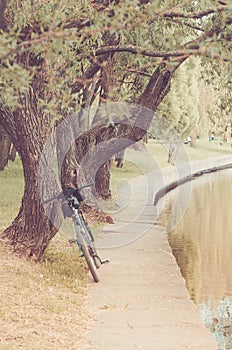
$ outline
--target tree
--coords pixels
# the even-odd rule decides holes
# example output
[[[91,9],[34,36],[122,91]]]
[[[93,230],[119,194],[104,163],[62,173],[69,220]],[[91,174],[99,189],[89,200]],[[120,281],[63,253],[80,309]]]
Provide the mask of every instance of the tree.
[[[175,74],[172,80],[172,86],[169,94],[165,97],[158,110],[160,114],[164,116],[166,120],[170,122],[175,129],[183,140],[187,139],[193,132],[196,129],[199,122],[199,84],[200,72],[201,68],[199,60],[195,58],[191,58],[182,65]]]
[[[140,114],[128,123],[112,123],[107,119],[103,119],[100,110],[107,99],[111,100],[117,90],[117,101],[128,101],[155,111],[169,91],[172,77],[182,63],[192,56],[201,56],[228,64],[231,58],[228,44],[231,39],[230,28],[232,21],[230,15],[230,6],[225,2],[208,1],[203,4],[199,2],[185,1],[181,8],[179,2],[167,1],[102,1],[48,1],[40,0],[32,4],[29,0],[6,3],[2,1],[0,9],[1,48],[0,53],[1,74],[0,123],[17,150],[22,160],[25,179],[25,191],[19,213],[12,225],[1,235],[21,254],[39,260],[44,250],[60,226],[59,205],[55,202],[51,204],[53,225],[46,215],[40,199],[38,171],[40,155],[46,142],[54,133],[55,125],[74,113],[77,117],[76,124],[81,131],[82,124],[90,124],[90,119],[82,118],[81,108],[96,104],[96,111],[91,128],[85,132],[78,132],[78,139],[75,135],[76,130],[72,130],[76,143],[66,156],[66,160],[74,157],[74,163],[81,163],[92,147],[105,141],[108,146],[106,161],[114,154],[122,150],[130,144],[139,141],[144,135],[152,120],[153,113]],[[46,198],[59,190],[51,166],[52,160],[48,153],[44,161],[47,165],[46,177],[42,182],[43,194]],[[105,75],[107,68],[113,62],[113,71],[110,77],[117,82],[116,88],[111,79],[107,80]],[[54,144],[57,148],[57,154],[62,151],[54,136]],[[90,166],[86,163],[85,175],[92,172]],[[65,179],[64,166],[60,165],[62,171]],[[121,139],[129,141],[121,143]]]
[[[229,67],[225,64],[223,67],[219,66],[217,62],[204,62],[204,70],[202,70],[202,75],[200,99],[202,119],[203,123],[200,123],[200,128],[204,127],[204,122],[206,123],[205,130],[206,134],[211,136],[213,131],[216,133],[216,137],[219,137],[221,141],[225,141],[229,139],[231,135],[232,122],[231,121],[232,104],[231,85],[231,79],[228,79],[228,71]],[[205,103],[207,105],[204,107]]]
[[[1,125],[0,126],[0,147],[1,151],[0,156],[0,170],[4,170],[5,166],[7,165],[9,160],[14,161],[16,156],[16,151],[14,145],[12,144],[10,139],[9,136]]]

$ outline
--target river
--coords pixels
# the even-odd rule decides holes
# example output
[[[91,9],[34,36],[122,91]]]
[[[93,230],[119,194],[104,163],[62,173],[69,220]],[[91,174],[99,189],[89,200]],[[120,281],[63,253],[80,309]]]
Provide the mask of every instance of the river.
[[[198,180],[192,182],[193,186],[190,203],[186,212],[182,220],[179,224],[172,232],[168,234],[169,242],[186,283],[191,298],[196,304],[205,324],[214,335],[217,341],[219,350],[232,350],[232,172],[228,171],[205,176]]]

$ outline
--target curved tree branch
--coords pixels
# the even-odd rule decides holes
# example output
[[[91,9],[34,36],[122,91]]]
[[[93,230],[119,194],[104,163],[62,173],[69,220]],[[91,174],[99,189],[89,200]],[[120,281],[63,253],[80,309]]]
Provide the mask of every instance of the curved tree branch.
[[[4,14],[6,7],[6,0],[1,0],[0,5],[0,29],[5,30],[6,28],[6,22]]]
[[[191,54],[196,53],[195,52],[177,51],[179,50],[167,52],[165,51],[153,51],[144,49],[144,48],[131,45],[118,45],[116,46],[107,46],[100,48],[95,51],[96,56],[104,55],[105,54],[121,52],[126,52],[134,54],[142,54],[140,55],[151,57],[158,58],[179,57],[185,55],[186,53]]]
[[[219,6],[214,9],[209,9],[204,11],[194,12],[183,12],[175,11],[159,13],[159,15],[163,17],[174,18],[199,19],[203,18],[210,15],[224,11],[228,11],[229,9],[229,7],[225,6]]]
[[[232,168],[232,164],[230,163],[228,164],[211,168],[204,170],[199,171],[194,173],[175,181],[164,187],[156,193],[153,205],[156,206],[160,199],[162,198],[168,193],[172,191],[177,188],[177,187],[186,183],[190,181],[194,180],[203,175],[212,173],[225,170],[230,169]]]
[[[167,18],[166,16],[166,20],[169,21],[170,21],[181,26],[185,26],[195,30],[198,31],[204,32],[204,28],[203,30],[201,27],[196,25],[196,24],[191,23],[185,20],[183,20],[180,18]]]

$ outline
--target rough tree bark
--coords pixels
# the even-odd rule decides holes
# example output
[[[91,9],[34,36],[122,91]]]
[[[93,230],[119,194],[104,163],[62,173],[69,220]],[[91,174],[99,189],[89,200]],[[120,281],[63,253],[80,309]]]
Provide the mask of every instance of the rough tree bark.
[[[125,151],[123,149],[122,151],[115,154],[115,158],[116,166],[117,168],[121,168],[123,167],[123,163],[124,155]]]
[[[170,89],[170,84],[172,73],[168,68],[162,69],[159,66],[154,73],[142,95],[140,97],[137,103],[136,112],[133,116],[129,115],[130,123],[122,118],[112,125],[108,126],[109,119],[102,120],[101,111],[96,113],[91,129],[81,135],[76,141],[77,146],[80,151],[81,156],[79,160],[80,164],[81,164],[87,153],[91,153],[84,162],[83,168],[86,173],[95,176],[96,171],[101,167],[117,153],[134,143],[142,139],[148,128],[154,115],[153,111],[155,111],[159,104]],[[105,182],[104,190],[107,189],[109,183]],[[148,107],[144,111],[143,107]],[[105,172],[110,169],[104,169]],[[139,106],[141,106],[141,110],[139,110]]]
[[[40,259],[49,242],[57,232],[61,221],[61,207],[58,201],[49,204],[50,210],[50,219],[46,214],[42,201],[57,192],[58,188],[52,168],[52,159],[47,156],[44,160],[46,167],[46,172],[40,174],[40,158],[45,144],[52,131],[52,126],[51,115],[43,113],[43,110],[38,108],[38,99],[43,96],[46,100],[44,89],[46,82],[46,69],[44,59],[40,58],[29,51],[25,51],[17,56],[17,63],[23,66],[31,66],[38,68],[37,74],[31,83],[28,93],[23,96],[19,96],[20,107],[13,111],[5,102],[3,98],[3,91],[0,97],[0,124],[5,130],[9,138],[17,150],[22,161],[24,174],[24,193],[20,209],[18,214],[11,225],[1,234],[1,238],[8,244],[12,246],[15,252],[26,257],[30,257],[36,261]],[[6,2],[4,0],[4,7],[0,9],[0,27],[5,30],[12,25],[12,18],[7,22],[4,16]],[[20,34],[22,39],[30,39],[31,33],[26,30]],[[12,155],[14,158],[14,149]]]
[[[9,136],[6,132],[4,128],[0,125],[0,170],[4,170],[5,166],[6,166],[11,155],[11,141]]]
[[[1,122],[13,141],[17,149],[22,160],[25,180],[25,189],[21,207],[18,215],[10,227],[3,232],[2,237],[14,247],[15,251],[25,256],[29,256],[36,260],[40,259],[50,240],[57,233],[61,218],[59,205],[56,201],[51,204],[52,222],[56,222],[55,227],[51,222],[45,213],[40,197],[38,172],[39,158],[45,143],[52,130],[49,115],[43,115],[41,111],[37,109],[37,105],[36,90],[31,89],[30,93],[22,102],[24,107],[13,113],[2,103],[0,107],[0,112]],[[153,117],[153,113],[144,113],[134,115],[134,125],[119,123],[109,127],[106,121],[101,121],[100,125],[95,125],[89,130],[80,135],[76,142],[79,148],[76,154],[80,156],[78,160],[84,171],[87,178],[95,173],[99,167],[99,155],[104,164],[116,153],[124,149],[131,144],[142,139]],[[169,70],[161,70],[158,68],[155,72],[144,92],[141,96],[138,102],[140,105],[155,109],[168,91],[170,83],[171,75]],[[43,198],[46,198],[59,191],[51,169],[43,180]],[[88,152],[91,155],[83,163],[83,159]],[[95,153],[89,152],[91,148],[95,149]],[[47,159],[48,167],[51,160]]]
[[[19,213],[13,222],[1,235],[4,240],[13,247],[14,251],[26,257],[31,257],[35,260],[39,260],[52,237],[56,234],[59,223],[59,208],[57,202],[51,204],[52,210],[54,216],[52,221],[56,223],[55,227],[44,212],[44,208],[41,202],[39,179],[39,158],[46,140],[51,130],[49,117],[44,115],[37,110],[35,95],[32,90],[30,94],[23,100],[24,108],[12,113],[1,102],[0,109],[1,122],[7,125],[7,130],[17,149],[21,158],[23,166],[25,183],[24,194],[21,206]],[[46,197],[57,191],[57,185],[54,179],[54,175],[51,169],[42,180],[43,195]],[[49,159],[46,159],[48,165],[49,167]]]
[[[119,90],[120,90],[119,86],[120,84],[117,79],[117,72],[115,72],[116,59],[113,53],[109,55],[105,56],[105,64],[101,68],[101,80],[100,78],[101,86],[101,93],[100,100],[110,102],[117,102],[120,95]],[[110,174],[111,163],[111,159],[107,159],[105,163],[101,164],[99,168],[96,173],[95,180],[95,184],[96,190],[99,195],[102,199],[106,200],[111,198],[110,184],[110,180],[111,172]],[[120,38],[116,39],[114,34],[110,34],[106,32],[104,35],[104,45],[116,45],[120,43]],[[96,145],[105,140],[99,134],[96,139]]]
[[[21,254],[39,260],[50,240],[55,234],[59,225],[59,207],[57,202],[50,204],[53,217],[52,222],[57,222],[56,227],[52,224],[45,213],[40,197],[39,178],[39,159],[45,143],[52,130],[50,117],[37,108],[37,94],[43,97],[43,90],[46,80],[45,71],[43,77],[43,62],[33,62],[36,57],[31,57],[28,50],[19,54],[18,60],[23,64],[33,67],[38,66],[36,80],[39,85],[34,81],[31,85],[30,93],[21,101],[22,107],[13,113],[9,109],[0,98],[0,122],[16,147],[22,160],[25,179],[25,190],[20,210],[18,215],[10,227],[6,229],[2,236]],[[116,153],[124,149],[134,142],[141,140],[149,126],[154,114],[150,112],[137,113],[130,125],[119,122],[109,128],[106,121],[105,125],[93,125],[91,130],[82,134],[77,141],[79,149],[80,163],[82,163],[85,156],[92,149],[96,148],[92,155],[84,161],[84,170],[88,175],[95,174],[99,166],[99,154],[104,164]],[[176,57],[174,62],[164,62],[156,69],[144,91],[136,103],[142,107],[146,107],[151,111],[155,111],[169,90],[173,71],[191,54],[187,53],[184,58]],[[46,175],[42,180],[43,198],[58,192],[58,188],[53,176],[52,168],[50,167],[51,159],[46,159],[48,171]],[[221,32],[226,24],[231,24],[231,17],[220,25],[214,26],[212,30],[203,33],[201,37],[192,42],[186,49],[199,50],[200,42]],[[85,79],[92,79],[101,66],[94,62],[84,74]],[[6,25],[4,14],[6,1],[4,0],[0,7],[0,28],[4,30]],[[92,3],[101,11],[111,2],[105,0],[102,8],[101,0],[96,0]],[[72,92],[80,91],[85,85],[77,83],[72,88]],[[27,37],[33,32],[33,27],[25,35],[25,41],[31,38]],[[100,61],[102,53],[98,52],[97,56]],[[23,41],[23,32],[19,39]],[[148,2],[140,0],[141,4]],[[104,147],[100,146],[104,141]],[[169,57],[162,55],[158,57]]]
[[[192,132],[191,137],[190,145],[192,148],[196,148],[197,146],[197,131],[195,128]]]

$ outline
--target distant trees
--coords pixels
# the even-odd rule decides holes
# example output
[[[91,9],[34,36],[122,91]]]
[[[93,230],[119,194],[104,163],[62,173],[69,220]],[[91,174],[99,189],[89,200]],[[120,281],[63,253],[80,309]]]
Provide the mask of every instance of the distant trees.
[[[178,70],[175,74],[172,80],[172,85],[171,89],[169,93],[159,107],[158,111],[176,130],[180,136],[184,140],[188,138],[197,127],[200,118],[199,109],[199,89],[200,71],[201,69],[199,60],[190,58],[191,60],[186,61]]]
[[[108,157],[95,174],[99,195],[106,194],[109,184],[109,169],[105,165],[110,157],[131,143],[136,142],[143,137],[152,120],[152,113],[129,120],[131,125],[114,124],[106,115],[103,119],[99,110],[105,102],[111,101],[136,103],[155,112],[170,89],[171,81],[175,73],[187,59],[193,56],[200,56],[209,61],[215,60],[220,64],[229,64],[232,56],[228,44],[231,40],[231,20],[229,3],[218,1],[196,2],[150,1],[66,1],[53,0],[48,2],[41,0],[34,2],[26,0],[14,2],[2,2],[0,8],[0,28],[1,32],[0,53],[1,76],[0,91],[0,124],[22,159],[25,181],[25,191],[19,213],[10,227],[1,235],[21,254],[38,260],[59,227],[59,222],[55,228],[45,213],[41,201],[39,187],[39,160],[45,144],[49,137],[54,136],[53,141],[58,153],[58,164],[62,158],[63,148],[59,138],[55,137],[55,126],[64,121],[72,114],[76,114],[75,129],[70,131],[70,139],[74,141],[71,151],[64,155],[64,167],[61,163],[61,180],[65,182],[65,177],[73,167],[78,166],[87,153],[103,142],[107,141],[108,149]],[[174,108],[183,108],[184,118],[177,120],[177,126],[181,132],[190,130],[198,117],[194,111],[190,110],[187,92],[183,91],[183,102]],[[48,196],[58,190],[58,184],[55,179],[51,165],[52,161],[48,153],[46,161],[48,171],[42,184],[44,195]],[[186,68],[176,79],[197,100],[196,87]],[[92,105],[96,105],[96,114],[87,119],[80,112],[83,107],[87,108]],[[51,209],[55,217],[60,207],[55,202]],[[91,170],[91,166],[83,170],[87,176]],[[128,143],[121,143],[120,139],[127,139]],[[177,96],[182,96],[178,85]],[[187,115],[195,119],[189,121]]]
[[[216,62],[212,62],[204,64],[204,68],[203,75],[206,82],[204,88],[205,92],[209,95],[209,104],[207,112],[208,116],[209,126],[209,133],[215,132],[217,138],[223,142],[232,138],[232,120],[231,116],[232,112],[232,87],[231,78],[227,78],[231,75],[231,69],[229,75],[228,74],[229,65],[225,65],[221,66]]]

